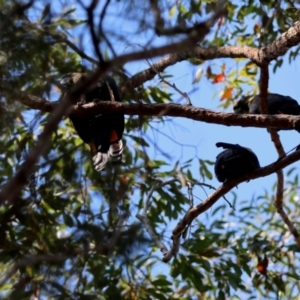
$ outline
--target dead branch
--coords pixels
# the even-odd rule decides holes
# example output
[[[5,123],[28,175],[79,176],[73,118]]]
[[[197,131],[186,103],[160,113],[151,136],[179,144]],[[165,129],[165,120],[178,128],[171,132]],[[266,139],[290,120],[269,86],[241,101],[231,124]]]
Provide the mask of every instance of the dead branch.
[[[181,91],[175,84],[175,83],[172,84],[166,80],[159,74],[159,77],[161,81],[162,82],[174,89],[176,91],[186,99],[186,105],[192,105],[192,103],[189,97],[186,92]]]

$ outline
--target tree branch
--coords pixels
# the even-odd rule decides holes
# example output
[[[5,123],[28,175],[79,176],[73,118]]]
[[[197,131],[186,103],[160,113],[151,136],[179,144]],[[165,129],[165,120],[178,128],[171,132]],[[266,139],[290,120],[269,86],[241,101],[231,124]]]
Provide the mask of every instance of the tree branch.
[[[97,65],[100,63],[99,61],[89,56],[83,51],[79,49],[76,45],[69,40],[68,40],[66,36],[63,32],[55,33],[54,33],[50,31],[45,28],[41,28],[36,24],[30,23],[32,22],[27,21],[26,24],[26,25],[31,27],[33,29],[31,30],[36,30],[42,34],[47,36],[47,35],[52,37],[55,41],[59,43],[63,43],[70,47],[71,49],[84,59],[85,59]]]
[[[92,116],[100,113],[109,112],[121,112],[128,115],[161,116],[182,117],[203,122],[229,126],[256,127],[261,128],[265,128],[269,127],[285,129],[292,129],[300,125],[300,119],[298,116],[284,115],[241,115],[230,113],[215,112],[207,109],[184,105],[176,104],[133,104],[103,101],[97,104],[93,103],[86,104],[82,106],[73,106],[72,115],[77,116]],[[46,112],[51,112],[58,104],[58,102],[50,102],[38,97],[23,94],[16,100],[32,109],[36,109]]]
[[[209,60],[221,58],[247,58],[260,65],[264,63],[269,62],[285,54],[290,48],[299,44],[300,42],[300,22],[296,22],[274,42],[260,49],[249,47],[238,47],[234,46],[214,47],[204,48],[197,45],[190,49],[171,54],[154,63],[153,66],[135,75],[127,81],[126,81],[121,90],[123,93],[131,89],[139,86],[145,82],[154,78],[157,73],[155,72],[163,72],[168,67],[190,58],[197,58],[203,60]]]
[[[284,181],[284,175],[282,170],[277,170],[277,186],[276,195],[274,203],[278,213],[284,222],[288,227],[295,239],[299,250],[300,250],[300,237],[298,232],[283,209],[283,203]],[[263,113],[268,113],[268,102],[267,102],[269,74],[268,67],[268,63],[261,66],[260,87],[260,111]],[[273,129],[269,129],[271,137],[272,142],[273,142],[279,156],[279,157],[283,157],[285,154],[280,138],[276,130],[272,128]]]
[[[198,216],[202,213],[208,210],[214,204],[223,196],[233,188],[242,182],[247,181],[261,177],[264,177],[276,172],[297,161],[300,160],[300,151],[295,151],[295,152],[267,166],[254,171],[249,174],[246,174],[239,178],[225,183],[221,186],[211,195],[203,202],[187,211],[184,217],[180,220],[175,228],[172,232],[172,236],[171,238],[173,242],[172,248],[169,251],[163,258],[163,262],[168,262],[172,258],[178,247],[179,241],[182,234],[187,226]]]
[[[155,63],[149,68],[135,75],[125,82],[120,91],[123,93],[131,89],[139,86],[145,82],[154,78],[157,72],[163,72],[166,68],[175,64],[186,60],[190,58],[196,58],[204,60],[210,60],[220,58],[248,58],[250,59],[257,56],[258,49],[249,47],[237,47],[233,46],[217,47],[204,48],[197,45],[196,44],[193,48],[186,51],[181,51],[177,53],[173,53],[161,59]]]
[[[300,42],[300,21],[297,21],[284,33],[275,41],[272,43],[260,49],[257,53],[257,57],[253,58],[254,62],[255,60],[258,65],[261,65],[266,62],[269,62],[287,53],[288,50],[294,46],[298,45]]]

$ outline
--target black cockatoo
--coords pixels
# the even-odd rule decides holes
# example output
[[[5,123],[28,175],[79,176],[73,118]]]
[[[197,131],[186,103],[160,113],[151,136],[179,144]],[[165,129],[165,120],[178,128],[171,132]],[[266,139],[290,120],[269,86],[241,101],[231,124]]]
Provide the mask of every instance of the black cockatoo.
[[[90,146],[92,155],[93,165],[97,171],[101,171],[106,165],[110,161],[114,162],[122,159],[123,148],[122,137],[124,129],[124,115],[120,113],[115,113],[111,112],[94,116],[81,117],[69,116],[80,138]],[[119,91],[115,80],[111,77],[108,76],[103,79],[100,79],[97,83],[90,87],[88,91],[83,96],[82,94],[80,103],[84,104],[92,102],[105,101],[116,101],[121,102]],[[62,77],[61,83],[68,91],[77,83],[84,80],[88,77],[88,73],[68,73]]]
[[[220,143],[216,143],[216,147],[222,147],[227,150],[222,151],[216,158],[215,168],[215,172],[217,179],[221,182],[228,181],[239,177],[256,169],[261,168],[257,157],[252,150],[241,146],[237,144],[233,144],[218,142]]]
[[[268,112],[272,115],[277,114],[300,115],[300,106],[297,101],[292,98],[291,97],[273,93],[269,93],[267,97],[268,105]],[[242,99],[236,102],[233,108],[235,113],[242,114],[260,114],[260,99],[259,94],[255,96],[243,96]],[[296,128],[294,129],[300,132],[300,128]]]

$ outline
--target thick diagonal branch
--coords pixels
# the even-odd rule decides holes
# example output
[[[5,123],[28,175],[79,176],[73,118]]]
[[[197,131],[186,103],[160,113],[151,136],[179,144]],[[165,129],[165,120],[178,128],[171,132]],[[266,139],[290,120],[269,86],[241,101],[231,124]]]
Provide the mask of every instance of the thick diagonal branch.
[[[172,237],[173,245],[169,252],[164,256],[163,261],[168,262],[173,256],[178,246],[181,235],[184,231],[187,226],[198,216],[202,213],[208,210],[214,204],[223,196],[233,188],[242,182],[261,177],[267,176],[282,169],[291,164],[299,160],[300,160],[300,151],[295,151],[295,152],[283,158],[278,160],[274,163],[260,169],[254,171],[249,174],[246,174],[239,178],[225,183],[221,186],[203,202],[187,211],[185,215],[179,222],[175,228],[172,232]]]
[[[272,43],[262,48],[257,52],[257,56],[253,60],[260,65],[267,61],[269,62],[287,53],[287,51],[291,49],[294,46],[299,44],[300,42],[300,21],[297,21],[284,33],[276,40]]]

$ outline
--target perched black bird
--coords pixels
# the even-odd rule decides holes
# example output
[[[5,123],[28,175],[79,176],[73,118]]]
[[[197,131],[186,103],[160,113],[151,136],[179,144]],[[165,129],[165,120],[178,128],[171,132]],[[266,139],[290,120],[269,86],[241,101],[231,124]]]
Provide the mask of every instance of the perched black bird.
[[[252,150],[241,146],[237,144],[233,144],[218,142],[220,143],[216,143],[216,147],[222,147],[227,150],[223,151],[217,156],[215,166],[215,172],[217,179],[221,182],[223,182],[237,178],[256,169],[261,168],[257,157]]]
[[[300,106],[297,101],[292,98],[291,97],[273,93],[269,93],[267,97],[268,105],[268,112],[272,115],[277,114],[300,115]],[[260,109],[259,107],[260,103],[260,99],[259,94],[255,96],[243,96],[242,99],[236,102],[233,108],[235,113],[242,114],[260,114]],[[294,128],[299,132],[300,132],[300,128]]]
[[[124,129],[124,115],[120,113],[110,113],[100,114],[95,116],[79,117],[69,116],[80,138],[90,146],[92,155],[93,165],[96,170],[100,171],[104,168],[108,161],[120,161],[122,158],[123,148],[122,137]],[[102,101],[116,101],[121,102],[119,91],[115,80],[111,77],[105,77],[92,86],[90,88],[85,94],[81,96],[80,104]],[[88,77],[88,73],[68,73],[62,77],[61,84],[69,90],[77,83],[84,80]]]

